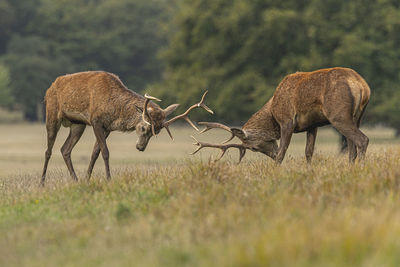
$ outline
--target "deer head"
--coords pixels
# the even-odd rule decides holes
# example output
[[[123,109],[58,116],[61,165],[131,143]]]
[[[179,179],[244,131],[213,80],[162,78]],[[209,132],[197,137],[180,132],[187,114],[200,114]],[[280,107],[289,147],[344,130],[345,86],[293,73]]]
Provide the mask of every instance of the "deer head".
[[[249,149],[256,152],[260,152],[274,159],[277,155],[278,147],[277,143],[275,139],[264,134],[261,134],[260,131],[254,131],[233,127],[229,127],[220,123],[200,122],[198,124],[207,126],[201,133],[203,133],[214,128],[218,128],[223,129],[231,133],[231,137],[227,140],[220,144],[213,144],[201,142],[197,141],[192,135],[196,142],[193,144],[199,146],[192,154],[192,155],[196,153],[201,149],[205,147],[217,148],[221,150],[221,153],[217,160],[221,159],[225,153],[229,148],[235,148],[239,149],[239,164],[244,156],[247,149]],[[234,138],[235,137],[240,139],[243,144],[226,144]]]
[[[159,99],[145,94],[145,101],[142,109],[138,108],[142,112],[141,120],[136,126],[136,132],[139,138],[137,142],[136,147],[139,151],[144,151],[149,141],[152,136],[155,136],[161,131],[164,127],[172,140],[174,139],[168,127],[174,122],[180,119],[183,119],[189,123],[194,129],[198,131],[198,129],[193,122],[189,119],[188,115],[192,109],[201,107],[211,114],[213,114],[212,110],[204,104],[204,99],[208,92],[207,90],[203,95],[200,102],[193,105],[189,108],[184,113],[174,117],[166,121],[167,116],[168,116],[178,108],[179,104],[175,104],[171,105],[164,109],[159,108],[158,105],[156,108],[148,106],[150,100],[157,101],[162,101]]]

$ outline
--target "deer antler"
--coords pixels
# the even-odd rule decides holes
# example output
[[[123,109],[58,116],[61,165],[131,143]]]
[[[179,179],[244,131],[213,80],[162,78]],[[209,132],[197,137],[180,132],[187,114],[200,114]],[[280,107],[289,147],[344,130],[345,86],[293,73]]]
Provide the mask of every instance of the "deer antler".
[[[160,102],[161,100],[155,97],[150,96],[146,94],[143,96],[146,98],[144,104],[143,110],[142,117],[143,120],[146,124],[151,125],[152,129],[152,133],[154,137],[155,135],[155,133],[154,124],[150,115],[149,114],[147,109],[149,101],[152,100],[158,101]],[[147,121],[145,116],[147,116],[150,120],[150,122]]]
[[[232,147],[234,148],[238,148],[239,150],[239,162],[237,163],[240,163],[246,152],[246,149],[243,144],[228,144],[222,145],[206,143],[198,141],[195,137],[191,136],[195,141],[196,142],[192,144],[198,146],[198,147],[193,153],[192,151],[191,155],[197,154],[196,153],[203,148],[208,147],[221,149],[222,152],[216,161],[220,160],[224,155],[228,149]]]
[[[163,123],[165,124],[163,124],[172,140],[173,138],[168,127],[174,122],[179,119],[183,119],[187,121],[195,130],[199,131],[199,130],[195,125],[189,118],[188,115],[190,111],[196,108],[201,107],[211,114],[214,114],[214,112],[208,107],[204,104],[204,100],[206,95],[207,95],[208,91],[206,91],[203,95],[200,102],[191,106],[191,107],[186,110],[183,114],[175,116],[175,117]]]
[[[220,123],[206,122],[198,122],[199,125],[204,125],[207,127],[200,132],[201,133],[203,133],[209,130],[214,128],[218,128],[223,129],[231,133],[231,137],[222,143],[223,144],[227,143],[232,140],[235,136],[232,131],[230,127],[227,126]]]

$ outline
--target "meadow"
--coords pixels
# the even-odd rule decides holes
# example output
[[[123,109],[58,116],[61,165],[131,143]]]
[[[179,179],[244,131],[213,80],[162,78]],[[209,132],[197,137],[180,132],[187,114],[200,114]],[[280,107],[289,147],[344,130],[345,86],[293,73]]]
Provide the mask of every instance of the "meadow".
[[[328,127],[319,131],[312,165],[306,165],[304,156],[305,134],[295,134],[282,166],[276,166],[268,157],[248,151],[241,164],[237,165],[238,151],[231,151],[219,162],[212,161],[219,152],[205,149],[195,157],[188,154],[195,149],[190,134],[203,141],[218,142],[229,136],[218,129],[199,136],[190,128],[173,128],[174,142],[164,132],[152,140],[144,153],[135,150],[136,134],[112,133],[108,140],[112,178],[110,182],[104,180],[104,165],[100,156],[90,182],[83,179],[94,142],[93,131],[89,126],[71,155],[80,181],[75,184],[69,176],[59,150],[68,133],[67,129],[61,129],[50,161],[45,188],[38,187],[46,145],[45,126],[41,124],[2,124],[0,131],[0,266],[400,266],[400,142],[391,130],[383,128],[364,129],[371,141],[365,162],[348,165],[347,156],[339,155],[338,135]]]

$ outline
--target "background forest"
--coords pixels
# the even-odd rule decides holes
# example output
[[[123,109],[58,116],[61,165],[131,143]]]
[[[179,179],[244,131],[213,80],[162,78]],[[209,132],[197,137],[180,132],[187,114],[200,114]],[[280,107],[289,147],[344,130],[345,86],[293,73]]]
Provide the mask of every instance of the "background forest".
[[[400,2],[392,0],[356,0],[352,1],[336,0],[289,0],[283,1],[261,0],[55,0],[0,0],[0,105],[3,109],[22,112],[24,119],[34,121],[42,119],[43,101],[44,92],[59,75],[88,70],[104,70],[117,74],[130,89],[139,92],[148,92],[162,99],[168,104],[176,101],[186,106],[197,101],[202,91],[207,88],[210,92],[209,105],[217,112],[215,119],[228,123],[240,124],[267,101],[282,78],[290,73],[334,66],[352,67],[363,76],[369,84],[372,92],[371,101],[367,110],[366,123],[392,126],[400,135]]]

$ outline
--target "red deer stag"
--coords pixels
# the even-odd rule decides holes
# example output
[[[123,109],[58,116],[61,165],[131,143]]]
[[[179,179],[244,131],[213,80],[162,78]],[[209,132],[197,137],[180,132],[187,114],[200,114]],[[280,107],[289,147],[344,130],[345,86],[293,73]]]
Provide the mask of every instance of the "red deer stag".
[[[309,163],[312,158],[317,131],[317,127],[330,124],[348,139],[349,161],[354,162],[357,156],[357,149],[360,159],[364,159],[369,140],[359,129],[361,118],[369,101],[370,95],[370,88],[363,78],[352,69],[336,67],[336,68],[323,69],[311,72],[299,72],[286,76],[281,82],[270,100],[244,124],[243,128],[232,128],[219,123],[199,122],[207,127],[202,132],[215,128],[221,128],[231,133],[231,138],[222,144],[212,144],[200,142],[195,139],[198,148],[193,154],[205,147],[218,148],[222,150],[219,160],[229,148],[234,147],[239,149],[240,153],[239,163],[243,157],[247,149],[263,153],[279,163],[283,160],[293,133],[307,132],[305,155]],[[225,144],[236,136],[241,140],[243,144]],[[276,140],[280,139],[280,145],[278,149]]]
[[[70,133],[61,149],[62,154],[71,176],[74,180],[78,180],[71,161],[71,151],[82,135],[87,125],[92,125],[96,139],[86,177],[90,178],[95,163],[101,151],[105,165],[106,177],[110,180],[109,159],[109,152],[107,147],[106,140],[111,131],[129,132],[136,130],[138,137],[136,148],[140,151],[144,151],[151,137],[158,134],[162,128],[166,129],[172,139],[168,126],[179,119],[184,119],[197,130],[195,126],[188,117],[189,112],[195,108],[202,107],[208,112],[213,113],[204,103],[205,92],[200,102],[192,106],[184,113],[169,120],[165,119],[180,105],[174,104],[163,109],[149,100],[161,100],[145,95],[144,97],[128,89],[116,75],[100,71],[87,71],[58,77],[47,91],[45,96],[46,112],[47,146],[41,184],[44,184],[48,163],[52,153],[52,149],[60,126],[70,127]]]

